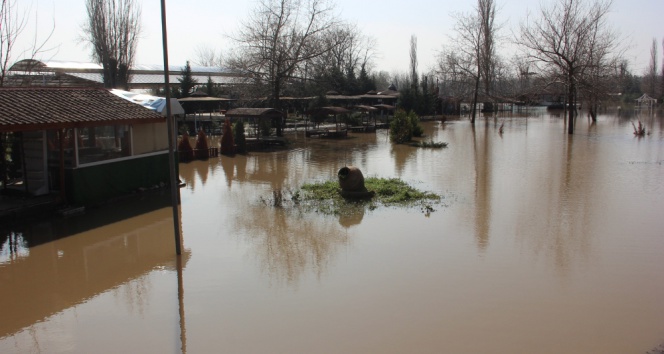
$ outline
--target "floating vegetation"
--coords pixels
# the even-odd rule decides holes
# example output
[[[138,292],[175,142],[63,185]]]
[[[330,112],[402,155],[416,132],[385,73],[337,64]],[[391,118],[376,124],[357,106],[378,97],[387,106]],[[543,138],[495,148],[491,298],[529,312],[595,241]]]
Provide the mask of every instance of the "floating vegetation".
[[[424,141],[420,141],[416,142],[411,142],[410,145],[415,147],[428,148],[444,148],[448,146],[448,143],[444,142]]]
[[[290,191],[290,205],[306,211],[313,211],[331,215],[348,215],[363,211],[367,208],[372,211],[380,206],[393,207],[419,207],[422,212],[427,215],[435,211],[434,205],[440,203],[442,197],[434,193],[421,191],[409,185],[400,179],[396,178],[383,178],[369,177],[364,180],[366,189],[375,193],[372,198],[343,198],[338,181],[329,181],[318,183],[305,184],[298,190]],[[286,200],[281,200],[279,206],[283,207],[287,206]],[[263,199],[264,203],[275,205],[268,200]]]

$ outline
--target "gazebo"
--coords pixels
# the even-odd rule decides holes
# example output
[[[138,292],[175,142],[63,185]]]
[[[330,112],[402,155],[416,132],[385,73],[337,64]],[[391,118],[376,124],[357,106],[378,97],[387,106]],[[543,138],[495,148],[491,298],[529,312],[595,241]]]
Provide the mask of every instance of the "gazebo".
[[[282,138],[283,134],[283,128],[284,114],[282,111],[272,108],[237,108],[227,111],[225,115],[227,118],[244,119],[250,120],[253,125],[254,137],[246,139],[248,144],[253,141],[257,142],[262,140],[263,143],[270,143],[283,145],[286,141]],[[259,121],[269,121],[272,127],[276,128],[276,137],[261,136]]]
[[[348,114],[353,112],[345,108],[333,106],[328,106],[324,107],[313,108],[305,112],[306,115],[310,116],[327,116],[332,115],[334,118],[335,128],[334,130],[328,129],[307,129],[304,134],[308,137],[312,136],[333,137],[342,137],[347,136],[347,126],[341,129],[341,126],[337,119],[337,115],[342,114]],[[308,127],[307,123],[304,127]]]
[[[376,108],[380,111],[381,121],[383,120],[383,116],[385,113],[385,121],[384,125],[389,127],[389,116],[394,114],[395,109],[397,108],[393,105],[385,104],[376,104],[376,105],[371,106]]]
[[[655,107],[657,103],[657,99],[655,99],[644,93],[642,96],[637,99],[635,99],[636,103],[637,103],[635,108],[640,109],[650,109],[648,110],[655,108]]]
[[[217,124],[222,125],[223,122],[215,122],[215,118],[223,121],[221,114],[226,111],[231,103],[237,100],[233,99],[217,97],[201,96],[190,96],[192,97],[181,98],[177,100],[185,110],[184,119],[181,123],[187,125],[187,130],[197,132],[201,128],[207,130],[211,133],[215,133],[212,128]],[[191,122],[186,121],[187,115],[193,115],[193,126],[191,126]]]
[[[379,109],[375,107],[371,106],[363,105],[357,105],[352,107],[353,110],[358,111],[362,113],[361,124],[360,126],[354,126],[349,128],[354,132],[372,132],[376,130],[376,118],[374,112],[378,111]],[[366,113],[367,117],[366,123],[364,120],[364,113]],[[370,122],[373,117],[373,125],[370,124]]]

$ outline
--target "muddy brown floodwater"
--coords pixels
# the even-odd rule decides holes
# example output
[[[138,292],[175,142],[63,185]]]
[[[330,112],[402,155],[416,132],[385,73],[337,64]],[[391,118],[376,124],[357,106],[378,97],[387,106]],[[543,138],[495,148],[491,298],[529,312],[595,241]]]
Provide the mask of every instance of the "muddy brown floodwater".
[[[643,138],[633,136],[630,119],[604,115],[594,125],[579,117],[573,137],[566,134],[562,119],[542,111],[527,118],[502,118],[478,123],[473,130],[466,120],[422,123],[429,138],[450,143],[447,149],[424,149],[390,144],[386,131],[353,135],[347,140],[308,139],[299,133],[290,135],[290,150],[254,153],[181,164],[181,221],[185,252],[181,259],[175,257],[169,196],[162,192],[118,202],[75,217],[34,222],[2,230],[0,237],[0,353],[211,353],[644,353],[664,342],[664,126],[662,118],[642,117],[651,133]],[[275,199],[287,198],[303,183],[335,179],[337,169],[347,164],[358,166],[365,176],[398,177],[420,189],[443,195],[443,200],[428,217],[420,208],[380,208],[342,217],[273,206]],[[499,135],[498,126],[504,122],[504,133]]]

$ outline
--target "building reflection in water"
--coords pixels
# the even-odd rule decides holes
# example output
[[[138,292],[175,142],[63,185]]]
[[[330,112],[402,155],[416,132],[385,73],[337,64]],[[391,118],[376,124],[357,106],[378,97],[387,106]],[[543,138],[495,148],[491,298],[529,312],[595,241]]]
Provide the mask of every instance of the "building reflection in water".
[[[0,349],[4,347],[1,340],[20,335],[13,340],[21,344],[22,333],[56,314],[86,304],[102,294],[110,293],[129,308],[140,315],[152,296],[152,272],[178,272],[178,303],[180,322],[182,349],[186,349],[182,271],[191,255],[189,250],[185,249],[181,258],[175,255],[172,225],[171,209],[162,205],[171,198],[167,196],[150,196],[138,203],[131,200],[90,211],[86,214],[66,219],[57,219],[27,224],[0,231],[3,237],[0,255],[0,300],[5,306],[0,324]],[[34,337],[35,345],[40,348],[39,338]]]

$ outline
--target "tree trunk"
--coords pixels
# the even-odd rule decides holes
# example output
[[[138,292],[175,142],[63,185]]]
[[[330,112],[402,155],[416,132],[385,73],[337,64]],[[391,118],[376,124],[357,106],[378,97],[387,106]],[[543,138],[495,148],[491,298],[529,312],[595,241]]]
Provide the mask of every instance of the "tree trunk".
[[[575,86],[573,72],[571,69],[568,75],[569,82],[568,91],[568,100],[567,104],[569,105],[568,114],[568,134],[574,134],[574,116],[575,110],[574,108],[575,104],[574,100]]]
[[[599,104],[597,103],[597,99],[591,97],[591,99],[589,101],[589,112],[592,122],[597,122],[597,117]]]
[[[471,124],[473,125],[475,124],[476,114],[476,108],[478,95],[480,80],[480,76],[479,65],[478,68],[478,74],[476,77],[475,87],[473,96],[471,112]]]

